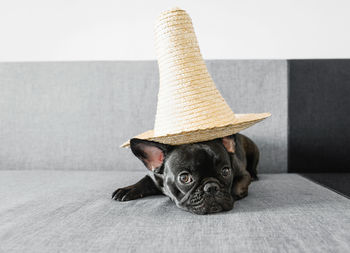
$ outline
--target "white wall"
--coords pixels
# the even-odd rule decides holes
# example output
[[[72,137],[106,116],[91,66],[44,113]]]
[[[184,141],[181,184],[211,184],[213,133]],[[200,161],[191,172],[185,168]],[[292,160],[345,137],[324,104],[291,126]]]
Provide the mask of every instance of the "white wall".
[[[164,0],[40,0],[0,0],[0,61],[50,61],[83,60],[116,60],[155,59],[153,44],[153,25],[155,19],[161,11],[176,6],[186,9],[192,18],[204,58],[209,59],[222,59],[319,58],[350,58],[350,0],[228,0],[222,1],[216,0],[184,1]]]

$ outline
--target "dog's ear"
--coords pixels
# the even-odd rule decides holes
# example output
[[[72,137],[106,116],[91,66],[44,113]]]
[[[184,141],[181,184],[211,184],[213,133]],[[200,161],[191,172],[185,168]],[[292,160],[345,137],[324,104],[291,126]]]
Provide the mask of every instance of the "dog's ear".
[[[134,155],[140,159],[148,169],[154,172],[158,173],[162,173],[164,161],[166,156],[170,151],[173,147],[171,145],[163,144],[156,142],[143,140],[141,139],[134,138],[130,140],[130,146],[132,151]]]
[[[220,139],[222,139],[222,142],[227,151],[227,152],[231,153],[235,153],[236,141],[235,143],[236,136],[234,135],[229,135],[231,136],[227,136]]]

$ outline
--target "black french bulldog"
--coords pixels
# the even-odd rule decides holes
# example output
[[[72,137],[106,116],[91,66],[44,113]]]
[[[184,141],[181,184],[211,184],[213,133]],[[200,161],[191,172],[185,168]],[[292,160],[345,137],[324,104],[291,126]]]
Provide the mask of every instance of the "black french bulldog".
[[[128,201],[152,195],[164,194],[174,201],[178,207],[196,214],[207,214],[230,210],[233,208],[234,201],[246,197],[248,193],[248,187],[252,180],[257,180],[257,171],[256,169],[259,158],[259,151],[254,142],[247,137],[241,134],[235,134],[222,138],[218,138],[214,140],[190,144],[186,144],[174,146],[151,141],[147,141],[134,138],[130,140],[131,149],[134,155],[139,158],[150,171],[150,173],[134,185],[118,189],[112,194],[112,199],[120,201]]]

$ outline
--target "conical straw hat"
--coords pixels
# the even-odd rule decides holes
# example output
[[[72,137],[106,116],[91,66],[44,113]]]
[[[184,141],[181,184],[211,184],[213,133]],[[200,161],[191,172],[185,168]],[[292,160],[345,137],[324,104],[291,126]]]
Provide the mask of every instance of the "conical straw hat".
[[[209,73],[201,54],[190,17],[185,11],[178,8],[175,8],[168,11],[162,12],[157,21],[155,28],[156,50],[159,68],[160,80],[157,109],[155,120],[154,129],[133,137],[167,144],[176,145],[205,141],[230,135],[245,129],[270,116],[270,113],[248,114],[235,114],[230,108],[218,90]],[[122,147],[129,147],[129,141],[122,145]]]

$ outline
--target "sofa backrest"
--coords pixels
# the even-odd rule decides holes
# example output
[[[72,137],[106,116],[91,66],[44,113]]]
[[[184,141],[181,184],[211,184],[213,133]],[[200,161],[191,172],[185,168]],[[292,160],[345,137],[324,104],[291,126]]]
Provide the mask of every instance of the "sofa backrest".
[[[132,155],[131,150],[119,147],[123,142],[140,133],[153,128],[158,92],[158,67],[155,61],[119,61],[115,62],[48,62],[26,63],[0,63],[0,170],[34,169],[49,170],[144,170],[142,163]],[[255,141],[260,148],[261,156],[259,168],[260,172],[287,172],[287,62],[283,60],[212,60],[207,62],[208,68],[218,88],[227,102],[236,113],[248,113],[271,112],[272,116],[264,121],[242,132]]]

